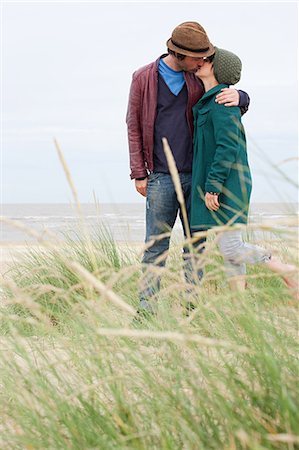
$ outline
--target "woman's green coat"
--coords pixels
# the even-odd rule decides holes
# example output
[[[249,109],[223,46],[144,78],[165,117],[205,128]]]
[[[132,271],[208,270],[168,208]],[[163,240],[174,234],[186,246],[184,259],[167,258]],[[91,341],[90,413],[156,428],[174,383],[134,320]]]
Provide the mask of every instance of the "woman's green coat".
[[[194,120],[194,150],[192,176],[191,229],[203,229],[218,225],[240,223],[246,223],[247,219],[251,189],[251,176],[247,158],[246,141],[239,107],[226,107],[215,102],[215,97],[222,88],[229,86],[221,84],[209,89],[193,108]],[[215,192],[219,193],[220,208],[217,212],[209,211],[205,205],[204,198],[206,192]]]

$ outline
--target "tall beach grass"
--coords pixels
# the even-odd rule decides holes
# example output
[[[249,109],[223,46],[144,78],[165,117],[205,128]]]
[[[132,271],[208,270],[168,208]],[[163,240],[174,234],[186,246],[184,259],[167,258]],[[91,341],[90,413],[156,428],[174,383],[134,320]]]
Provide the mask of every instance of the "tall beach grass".
[[[39,239],[39,247],[29,248],[22,259],[13,263],[2,277],[0,312],[1,357],[0,362],[0,398],[1,404],[0,449],[41,449],[202,450],[209,449],[250,450],[279,449],[294,450],[299,448],[298,367],[298,336],[297,305],[280,279],[262,267],[249,267],[246,293],[234,293],[229,290],[213,234],[209,233],[206,251],[201,255],[193,255],[193,265],[205,266],[205,276],[201,283],[190,285],[184,280],[181,253],[182,242],[172,242],[166,268],[155,268],[162,276],[161,290],[156,296],[158,314],[136,326],[132,320],[138,305],[138,286],[141,279],[140,252],[115,242],[108,229],[99,224],[93,233],[87,235],[82,215],[76,232],[60,240],[44,241]],[[298,264],[298,241],[296,232],[286,233],[286,223],[281,224],[282,237],[277,223],[263,225],[268,232],[275,224],[276,240],[271,240],[271,247],[286,261]],[[185,314],[184,302],[191,300],[197,307],[189,316]],[[250,233],[258,226],[253,225],[246,231]]]

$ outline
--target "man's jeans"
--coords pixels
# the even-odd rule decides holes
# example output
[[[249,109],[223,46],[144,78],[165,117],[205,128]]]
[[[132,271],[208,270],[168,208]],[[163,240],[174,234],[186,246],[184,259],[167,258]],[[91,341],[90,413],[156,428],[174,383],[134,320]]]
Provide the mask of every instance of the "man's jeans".
[[[154,237],[166,233],[170,233],[175,223],[178,212],[183,226],[184,234],[186,238],[186,231],[182,213],[172,179],[170,174],[160,173],[151,173],[148,178],[146,205],[146,244],[153,240],[153,243],[145,250],[142,261],[143,265],[151,265],[163,267],[166,262],[166,257],[160,256],[169,250],[170,236],[154,240]],[[160,277],[155,271],[145,267],[140,293],[141,307],[147,308],[148,304],[148,300],[160,290]],[[202,277],[203,273],[200,268],[194,273],[191,255],[190,254],[190,248],[187,244],[183,249],[184,268],[185,278],[188,284],[196,284]],[[180,173],[180,179],[185,201],[188,218],[190,218],[191,200],[191,173]],[[202,239],[194,244],[194,247],[199,247],[206,239]],[[204,250],[200,247],[199,251]]]

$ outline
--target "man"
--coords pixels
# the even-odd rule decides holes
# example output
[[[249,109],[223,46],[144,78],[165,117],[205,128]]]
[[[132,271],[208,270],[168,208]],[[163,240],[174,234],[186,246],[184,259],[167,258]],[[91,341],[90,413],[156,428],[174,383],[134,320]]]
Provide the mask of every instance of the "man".
[[[134,72],[130,91],[127,114],[127,120],[131,175],[135,182],[136,189],[141,195],[146,197],[146,243],[152,242],[145,250],[142,261],[147,269],[140,292],[139,312],[154,312],[151,299],[159,289],[161,279],[149,270],[153,265],[164,266],[169,245],[170,236],[153,240],[153,236],[157,236],[172,230],[179,211],[185,235],[186,231],[176,194],[163,149],[162,138],[166,137],[172,150],[181,181],[188,217],[190,217],[191,193],[191,178],[193,147],[193,123],[192,108],[205,92],[203,86],[194,74],[202,65],[205,57],[211,56],[215,51],[203,27],[196,22],[184,22],[175,28],[171,37],[167,42],[168,54],[164,54],[155,61]],[[217,96],[217,101],[228,106],[240,106],[244,113],[248,108],[249,96],[244,92],[233,89],[225,89]],[[188,283],[196,283],[202,276],[202,270],[195,275],[192,271],[191,259],[188,255],[188,248],[184,248],[185,276]]]

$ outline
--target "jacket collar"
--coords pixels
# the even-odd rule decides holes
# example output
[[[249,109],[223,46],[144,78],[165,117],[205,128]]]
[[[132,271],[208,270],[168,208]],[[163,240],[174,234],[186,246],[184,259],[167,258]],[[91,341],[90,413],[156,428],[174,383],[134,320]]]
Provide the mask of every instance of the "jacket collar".
[[[167,54],[163,54],[160,56],[159,57],[155,62],[155,67],[158,72],[158,69],[159,63],[161,59],[166,57],[168,54],[166,53]]]

